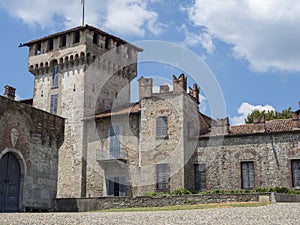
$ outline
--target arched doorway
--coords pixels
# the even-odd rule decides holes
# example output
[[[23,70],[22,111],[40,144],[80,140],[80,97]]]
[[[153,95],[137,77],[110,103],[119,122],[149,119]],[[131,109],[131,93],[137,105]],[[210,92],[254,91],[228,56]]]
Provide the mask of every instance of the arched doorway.
[[[0,212],[14,212],[19,211],[19,196],[20,190],[21,172],[20,165],[18,160],[14,155],[13,153],[9,152],[4,155],[3,156],[0,161]]]

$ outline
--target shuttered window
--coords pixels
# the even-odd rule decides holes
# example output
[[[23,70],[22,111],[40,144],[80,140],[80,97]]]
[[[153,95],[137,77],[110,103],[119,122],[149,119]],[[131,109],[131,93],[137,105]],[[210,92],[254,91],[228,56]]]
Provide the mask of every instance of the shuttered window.
[[[53,94],[55,95],[51,95],[50,109],[50,113],[55,114],[57,114],[58,104],[58,94]]]
[[[291,162],[292,174],[292,186],[295,188],[300,188],[300,159],[296,160],[292,160]]]
[[[159,192],[168,192],[169,190],[169,164],[157,164],[156,167],[156,191]]]
[[[52,88],[57,88],[58,86],[58,78],[59,70],[59,66],[54,66],[52,70]]]
[[[253,189],[254,187],[254,163],[252,162],[241,162],[241,172],[242,188],[245,189]]]
[[[204,164],[194,164],[194,177],[195,191],[205,191],[206,189],[206,165]]]
[[[119,159],[120,157],[120,126],[111,126],[109,131],[110,141],[110,158]]]
[[[159,139],[167,139],[168,137],[168,117],[166,116],[160,116],[156,118],[156,138]]]

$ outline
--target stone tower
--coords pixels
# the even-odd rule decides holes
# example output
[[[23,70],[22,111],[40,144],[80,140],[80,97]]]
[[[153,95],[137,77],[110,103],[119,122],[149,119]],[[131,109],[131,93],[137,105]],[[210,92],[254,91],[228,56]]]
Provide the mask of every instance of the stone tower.
[[[130,101],[130,81],[136,76],[137,66],[137,54],[143,50],[119,38],[109,34],[89,25],[85,25],[37,39],[21,45],[29,47],[29,52],[28,69],[34,76],[34,87],[33,106],[40,109],[56,114],[66,119],[64,141],[64,143],[59,151],[58,197],[86,197],[86,166],[87,142],[85,134],[87,129],[84,119],[92,116],[96,113],[102,112],[111,109],[117,96],[121,96],[121,104],[125,104]]]

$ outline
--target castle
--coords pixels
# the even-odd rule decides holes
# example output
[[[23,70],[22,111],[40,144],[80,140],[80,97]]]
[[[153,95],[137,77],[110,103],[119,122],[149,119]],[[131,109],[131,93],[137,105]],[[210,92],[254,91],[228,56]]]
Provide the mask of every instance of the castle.
[[[161,85],[159,93],[153,93],[153,80],[149,78],[139,77],[139,102],[130,103],[130,83],[137,75],[137,64],[138,54],[142,49],[114,36],[89,25],[84,25],[20,45],[29,47],[28,69],[34,75],[34,94],[32,100],[14,101],[15,89],[6,85],[5,97],[0,96],[0,122],[1,126],[0,141],[0,211],[53,210],[55,198],[72,198],[114,196],[136,196],[151,192],[169,192],[181,187],[196,192],[211,189],[250,189],[261,187],[286,186],[292,188],[300,188],[300,110],[295,112],[292,119],[285,119],[266,122],[261,117],[251,125],[230,126],[228,118],[215,120],[199,112],[199,87],[195,83],[192,88],[187,88],[187,77],[183,74],[173,77],[173,91],[166,85]]]

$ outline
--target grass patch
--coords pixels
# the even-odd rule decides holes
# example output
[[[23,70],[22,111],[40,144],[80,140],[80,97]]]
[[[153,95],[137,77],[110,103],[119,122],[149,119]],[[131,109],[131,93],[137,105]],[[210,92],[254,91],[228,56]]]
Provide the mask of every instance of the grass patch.
[[[241,202],[239,203],[217,203],[207,204],[187,205],[166,206],[162,207],[151,207],[131,208],[117,208],[101,210],[93,211],[94,212],[133,212],[146,211],[144,212],[151,211],[160,211],[181,210],[188,210],[201,209],[222,208],[244,207],[257,207],[264,206],[272,204],[268,202]]]

